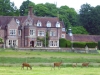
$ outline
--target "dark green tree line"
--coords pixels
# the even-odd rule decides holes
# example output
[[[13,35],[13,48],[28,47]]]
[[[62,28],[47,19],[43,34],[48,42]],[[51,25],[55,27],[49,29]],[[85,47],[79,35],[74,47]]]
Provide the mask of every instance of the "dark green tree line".
[[[82,26],[83,24],[83,27],[90,33],[88,34],[97,35],[95,34],[99,35],[100,33],[99,34],[100,30],[100,18],[99,20],[100,16],[100,6],[93,7],[89,4],[84,4],[81,6],[80,13],[80,21]]]

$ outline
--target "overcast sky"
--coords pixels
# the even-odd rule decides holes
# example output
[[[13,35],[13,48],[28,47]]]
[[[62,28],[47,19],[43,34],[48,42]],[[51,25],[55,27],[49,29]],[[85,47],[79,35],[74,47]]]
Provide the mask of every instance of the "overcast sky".
[[[57,7],[63,6],[66,5],[71,8],[74,8],[77,12],[79,10],[81,5],[84,4],[89,3],[87,4],[91,4],[89,5],[96,7],[94,6],[100,5],[100,1],[98,0],[29,0],[35,3],[36,4],[49,2],[47,3],[57,3]],[[10,1],[15,3],[15,6],[17,6],[18,10],[23,1],[27,1],[25,0],[10,0]]]

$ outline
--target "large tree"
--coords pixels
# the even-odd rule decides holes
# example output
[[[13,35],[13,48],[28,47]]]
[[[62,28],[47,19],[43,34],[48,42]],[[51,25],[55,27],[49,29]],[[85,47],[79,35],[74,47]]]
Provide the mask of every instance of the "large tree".
[[[66,28],[70,27],[71,26],[77,26],[77,23],[78,19],[77,18],[78,16],[76,12],[73,8],[69,8],[68,6],[61,6],[59,9],[59,18],[64,21]]]
[[[89,33],[89,34],[93,34],[91,35],[96,34],[100,34],[99,31],[100,33],[100,6],[93,7],[89,4],[84,4],[81,6],[80,13],[80,21],[84,27]]]
[[[18,15],[18,10],[16,6],[15,6],[13,2],[10,2],[10,0],[0,0],[0,15],[5,16],[13,16]]]

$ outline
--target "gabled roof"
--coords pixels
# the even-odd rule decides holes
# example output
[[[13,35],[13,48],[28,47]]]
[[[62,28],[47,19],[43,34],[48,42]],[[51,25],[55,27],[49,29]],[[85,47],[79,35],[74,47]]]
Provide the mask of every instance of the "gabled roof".
[[[3,29],[6,25],[7,27],[7,25],[11,20],[13,17],[15,20],[15,22],[17,18],[22,24],[27,17],[25,16],[0,16],[0,25]]]
[[[46,25],[48,21],[51,22],[51,27],[56,27],[56,23],[59,22],[61,22],[59,23],[63,26],[61,27],[64,27],[64,25],[62,21],[58,21],[60,20],[56,17],[38,17],[34,16],[33,19],[33,23],[36,24],[37,24],[38,20],[39,21],[42,23],[42,27],[46,27]],[[27,16],[0,16],[0,27],[2,24],[2,28],[3,28],[10,22],[13,17],[15,20],[15,22],[17,18],[19,20],[21,24],[29,17]]]
[[[89,35],[77,34],[73,34],[73,40],[73,41],[82,42],[96,42],[100,41],[100,35]],[[72,37],[67,34],[66,37],[67,40],[72,40],[71,38]]]

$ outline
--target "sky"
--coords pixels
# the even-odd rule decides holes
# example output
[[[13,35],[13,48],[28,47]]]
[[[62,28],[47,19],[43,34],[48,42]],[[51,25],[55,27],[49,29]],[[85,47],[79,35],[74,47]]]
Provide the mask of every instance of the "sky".
[[[100,1],[98,0],[29,0],[35,3],[36,4],[49,2],[47,3],[53,3],[57,4],[57,8],[58,7],[66,5],[71,8],[73,8],[77,11],[79,11],[82,4],[86,4],[87,3],[94,7],[98,5],[100,5]],[[14,2],[15,4],[15,6],[17,6],[18,10],[21,5],[23,1],[27,1],[25,0],[10,0],[10,2]]]

